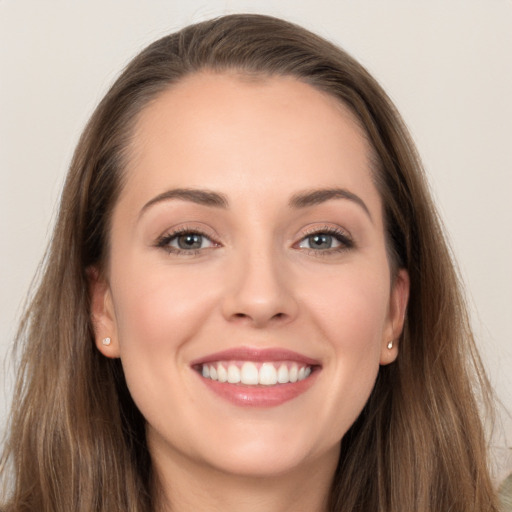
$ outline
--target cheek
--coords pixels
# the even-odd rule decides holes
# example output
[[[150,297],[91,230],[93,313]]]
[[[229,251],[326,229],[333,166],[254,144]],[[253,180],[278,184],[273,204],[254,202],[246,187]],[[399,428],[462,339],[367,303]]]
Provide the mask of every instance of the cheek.
[[[389,293],[389,284],[386,273],[374,271],[370,267],[352,268],[345,273],[340,272],[324,282],[329,282],[329,287],[325,289],[310,287],[314,291],[309,294],[309,311],[329,354],[325,375],[329,382],[329,394],[324,397],[324,410],[326,418],[325,424],[337,425],[336,429],[329,433],[334,440],[340,438],[355,420],[363,408],[372,390],[379,370],[382,341],[385,336],[388,315]],[[328,421],[329,414],[332,421]]]
[[[151,422],[162,422],[162,412],[171,404],[182,406],[182,395],[190,396],[186,389],[188,365],[184,364],[186,348],[198,337],[214,304],[218,303],[218,298],[206,275],[198,279],[197,274],[183,271],[172,271],[168,268],[156,267],[151,268],[146,265],[119,265],[124,271],[112,276],[112,288],[121,359],[127,384],[133,399],[142,413]]]
[[[134,258],[116,262],[118,271],[114,270],[111,281],[118,334],[123,365],[127,364],[131,360],[158,359],[166,355],[176,359],[180,356],[180,346],[190,340],[201,327],[216,298],[213,283],[209,283],[208,273],[202,273],[200,279],[196,273],[177,268],[172,268],[161,263],[157,265],[142,264]]]
[[[345,353],[358,354],[364,358],[368,350],[376,349],[380,351],[380,342],[384,333],[388,314],[390,289],[386,272],[374,269],[370,266],[363,266],[359,268],[353,266],[345,272],[334,273],[327,279],[321,280],[324,284],[321,288],[311,283],[310,292],[307,299],[315,316],[316,323],[324,330],[324,334],[330,341],[335,349]]]

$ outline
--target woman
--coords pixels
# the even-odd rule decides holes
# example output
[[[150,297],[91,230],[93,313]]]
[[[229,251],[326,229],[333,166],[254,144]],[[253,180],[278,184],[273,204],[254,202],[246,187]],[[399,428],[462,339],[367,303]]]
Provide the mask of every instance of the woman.
[[[484,434],[477,410],[477,397],[488,401],[488,387],[473,342],[457,278],[412,142],[388,97],[362,67],[341,50],[305,30],[277,19],[252,15],[234,15],[195,25],[155,42],[133,60],[97,108],[78,145],[64,190],[60,212],[39,290],[27,312],[18,337],[25,347],[3,463],[12,462],[14,480],[6,511],[231,510],[386,511],[496,511],[497,505],[488,473]]]

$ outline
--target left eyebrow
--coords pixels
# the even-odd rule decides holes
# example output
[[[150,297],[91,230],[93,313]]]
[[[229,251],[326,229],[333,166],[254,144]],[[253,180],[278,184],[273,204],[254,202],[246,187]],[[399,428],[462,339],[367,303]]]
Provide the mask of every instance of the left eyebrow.
[[[304,208],[321,204],[332,199],[343,199],[351,201],[360,206],[373,223],[373,220],[369,210],[365,202],[357,195],[345,189],[339,188],[330,188],[328,189],[318,189],[301,192],[292,196],[289,202],[289,206],[293,208]]]

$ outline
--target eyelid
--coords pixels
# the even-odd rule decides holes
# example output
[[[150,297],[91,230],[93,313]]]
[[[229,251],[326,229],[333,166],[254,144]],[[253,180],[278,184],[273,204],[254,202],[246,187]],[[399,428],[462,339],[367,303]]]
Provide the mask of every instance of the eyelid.
[[[204,225],[190,224],[182,224],[169,228],[161,235],[156,239],[153,245],[158,248],[164,249],[167,253],[177,254],[192,255],[200,253],[222,245],[218,240],[218,238],[215,233],[211,229]],[[195,249],[182,249],[169,245],[170,241],[184,234],[195,234],[207,238],[212,243],[211,247]]]
[[[304,237],[319,233],[337,233],[342,234],[348,238],[352,238],[352,237],[348,230],[336,224],[318,223],[307,225],[299,234],[300,237]]]
[[[298,236],[298,240],[293,244],[294,248],[313,253],[315,255],[326,255],[340,252],[354,248],[355,244],[353,237],[347,230],[338,225],[331,225],[323,223],[325,224],[311,225],[307,226]],[[299,247],[299,244],[307,238],[318,234],[326,234],[335,237],[340,244],[340,246],[326,249],[316,249]]]

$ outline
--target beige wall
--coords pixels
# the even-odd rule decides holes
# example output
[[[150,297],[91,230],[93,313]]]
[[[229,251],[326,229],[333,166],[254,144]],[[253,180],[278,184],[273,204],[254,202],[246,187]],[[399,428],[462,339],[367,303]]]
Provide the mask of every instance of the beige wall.
[[[422,155],[468,289],[474,312],[473,319],[483,356],[501,401],[512,410],[512,345],[509,323],[512,311],[512,2],[505,0],[408,2],[395,0],[334,0],[174,1],[94,0],[80,1],[0,0],[0,358],[7,353],[22,301],[45,246],[64,173],[80,131],[92,109],[123,65],[143,46],[163,34],[194,21],[229,12],[251,11],[278,15],[303,24],[345,47],[366,65],[385,87],[407,121]],[[503,413],[504,435],[497,440],[502,467],[512,462],[505,445],[512,446],[512,420]],[[6,375],[0,398],[0,425],[4,422],[11,377]]]

